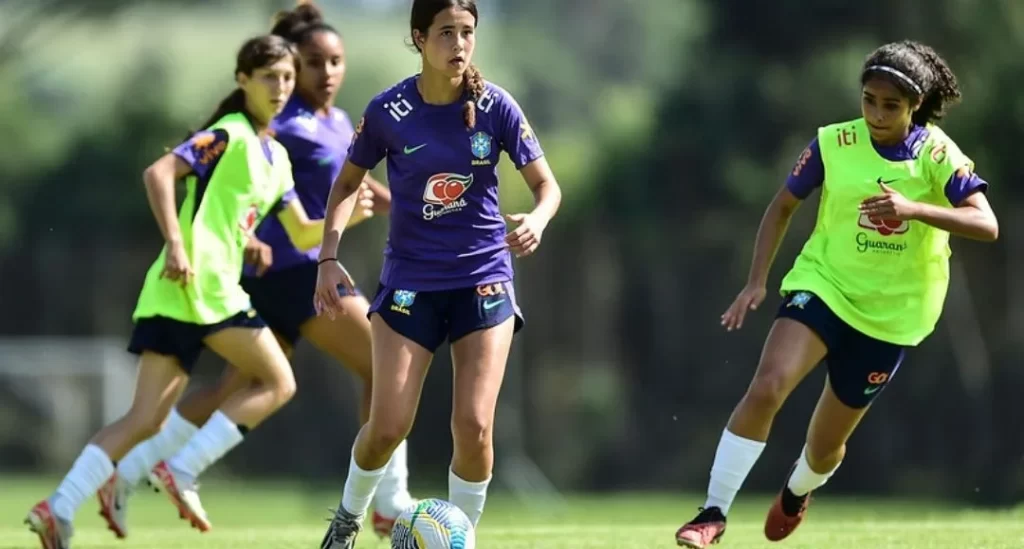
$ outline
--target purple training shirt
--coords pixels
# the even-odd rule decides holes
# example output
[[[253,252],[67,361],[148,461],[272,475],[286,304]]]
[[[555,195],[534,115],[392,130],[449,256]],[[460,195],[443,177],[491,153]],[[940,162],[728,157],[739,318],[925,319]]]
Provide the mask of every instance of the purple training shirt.
[[[818,141],[815,137],[800,156],[796,165],[787,178],[786,187],[796,198],[805,199],[824,182],[825,172]],[[887,160],[895,162],[915,159],[929,134],[927,127],[914,125],[904,141],[894,145],[881,145],[871,142],[877,153]],[[951,176],[944,189],[946,197],[952,205],[956,206],[975,192],[985,192],[989,184],[972,172],[965,175],[958,171]]]
[[[353,164],[370,170],[386,157],[388,180],[392,195],[389,235],[380,283],[391,288],[418,291],[446,290],[513,280],[511,256],[505,244],[506,226],[499,209],[497,166],[501,151],[505,151],[518,170],[544,154],[517,102],[504,89],[489,83],[477,103],[476,128],[467,129],[462,113],[465,97],[450,105],[431,105],[423,102],[413,76],[380,94],[371,101],[360,123],[348,158]]]
[[[331,188],[345,161],[354,132],[350,119],[342,110],[332,107],[328,116],[320,116],[297,94],[293,94],[287,105],[271,124],[275,137],[286,149],[291,161],[296,194],[310,219],[316,220],[325,218],[327,200]],[[278,217],[267,217],[257,230],[256,236],[272,248],[274,262],[268,271],[277,271],[316,261],[321,247],[304,252],[294,247]],[[255,276],[255,266],[245,265],[246,276]]]

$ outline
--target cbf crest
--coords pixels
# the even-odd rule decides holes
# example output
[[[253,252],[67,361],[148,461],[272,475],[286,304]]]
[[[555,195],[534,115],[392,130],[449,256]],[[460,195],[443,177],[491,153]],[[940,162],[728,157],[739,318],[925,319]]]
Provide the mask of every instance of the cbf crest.
[[[394,290],[392,298],[393,304],[389,309],[392,311],[407,315],[411,314],[409,308],[413,305],[416,295],[416,291],[404,290]]]
[[[482,131],[474,134],[470,137],[471,150],[476,159],[472,161],[472,165],[479,166],[491,165],[489,158],[492,152],[492,137],[488,134]]]
[[[789,307],[796,307],[800,309],[804,309],[805,305],[809,303],[813,296],[811,293],[803,291],[794,294],[790,299],[786,306]]]

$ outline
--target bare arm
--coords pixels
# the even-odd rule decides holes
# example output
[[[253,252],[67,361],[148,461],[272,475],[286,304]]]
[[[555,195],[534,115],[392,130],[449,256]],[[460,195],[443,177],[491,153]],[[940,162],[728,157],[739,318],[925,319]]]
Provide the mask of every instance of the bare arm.
[[[802,201],[797,197],[784,185],[776,194],[763,215],[756,237],[752,262],[748,276],[748,286],[764,287],[772,265],[778,250],[788,229],[789,223]]]
[[[328,200],[323,228],[321,260],[335,257],[344,229],[350,222],[357,197],[356,192],[366,175],[367,170],[355,165],[347,161],[331,189]]]
[[[544,230],[557,211],[561,200],[561,190],[545,159],[541,157],[524,166],[520,171],[526,183],[532,191],[535,201],[535,208],[528,214],[514,214],[506,216],[509,220],[520,224],[515,230],[507,234],[505,241],[512,252],[518,257],[524,257],[530,255],[539,247]]]
[[[535,200],[535,209],[529,214],[542,222],[544,228],[556,214],[561,202],[561,190],[545,158],[541,157],[524,166],[520,171],[522,176],[532,192]]]
[[[322,237],[324,220],[310,220],[307,213],[298,199],[289,202],[278,214],[278,218],[281,222],[291,242],[300,250],[307,251],[319,245]]]
[[[178,216],[175,192],[175,182],[180,179],[192,173],[192,168],[183,160],[174,154],[168,153],[161,157],[144,171],[143,178],[148,201],[156,221],[165,240],[169,244],[182,244],[182,236]]]
[[[997,240],[999,231],[998,221],[985,194],[981,192],[974,192],[954,208],[950,208],[921,203],[916,203],[911,218],[962,237],[985,242],[991,242]]]

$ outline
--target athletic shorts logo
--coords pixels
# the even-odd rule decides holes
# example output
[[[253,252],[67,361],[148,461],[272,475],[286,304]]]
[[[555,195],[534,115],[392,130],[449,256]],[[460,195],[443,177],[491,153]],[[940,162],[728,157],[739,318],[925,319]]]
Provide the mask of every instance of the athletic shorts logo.
[[[393,304],[389,309],[392,311],[407,315],[411,314],[409,308],[413,305],[416,295],[416,291],[402,290],[394,290],[392,298]]]
[[[492,297],[506,294],[504,286],[500,283],[495,283],[493,284],[481,285],[476,287],[476,292],[479,297]]]
[[[814,296],[808,292],[801,291],[793,294],[786,306],[789,307],[796,307],[800,309],[804,309],[805,305],[811,301]]]
[[[870,395],[880,390],[885,383],[889,380],[891,374],[884,372],[872,372],[867,376],[867,380],[869,387],[865,388],[864,393],[866,395]]]
[[[423,197],[424,202],[423,213],[424,220],[430,221],[451,213],[457,212],[467,207],[467,202],[463,195],[472,184],[474,179],[472,174],[466,175],[451,173],[440,173],[429,178],[426,184]]]

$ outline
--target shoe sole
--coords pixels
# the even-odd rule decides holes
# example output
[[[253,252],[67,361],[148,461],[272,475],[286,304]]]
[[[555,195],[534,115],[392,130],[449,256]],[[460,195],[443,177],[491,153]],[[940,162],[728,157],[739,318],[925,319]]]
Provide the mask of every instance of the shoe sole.
[[[708,544],[700,544],[700,543],[676,537],[677,546],[684,547],[691,549],[706,549],[708,546],[718,544],[721,540],[724,534],[724,531],[718,534]]]
[[[189,522],[192,527],[198,529],[202,534],[208,532],[212,526],[209,522],[203,520],[190,510],[181,497],[168,471],[162,470],[155,473],[160,482],[163,486],[163,491],[168,497],[174,506],[178,509],[180,518]]]
[[[29,530],[38,535],[38,537],[43,549],[59,549],[57,545],[50,543],[50,538],[51,530],[44,520],[34,512],[30,512],[23,523],[29,526]]]

